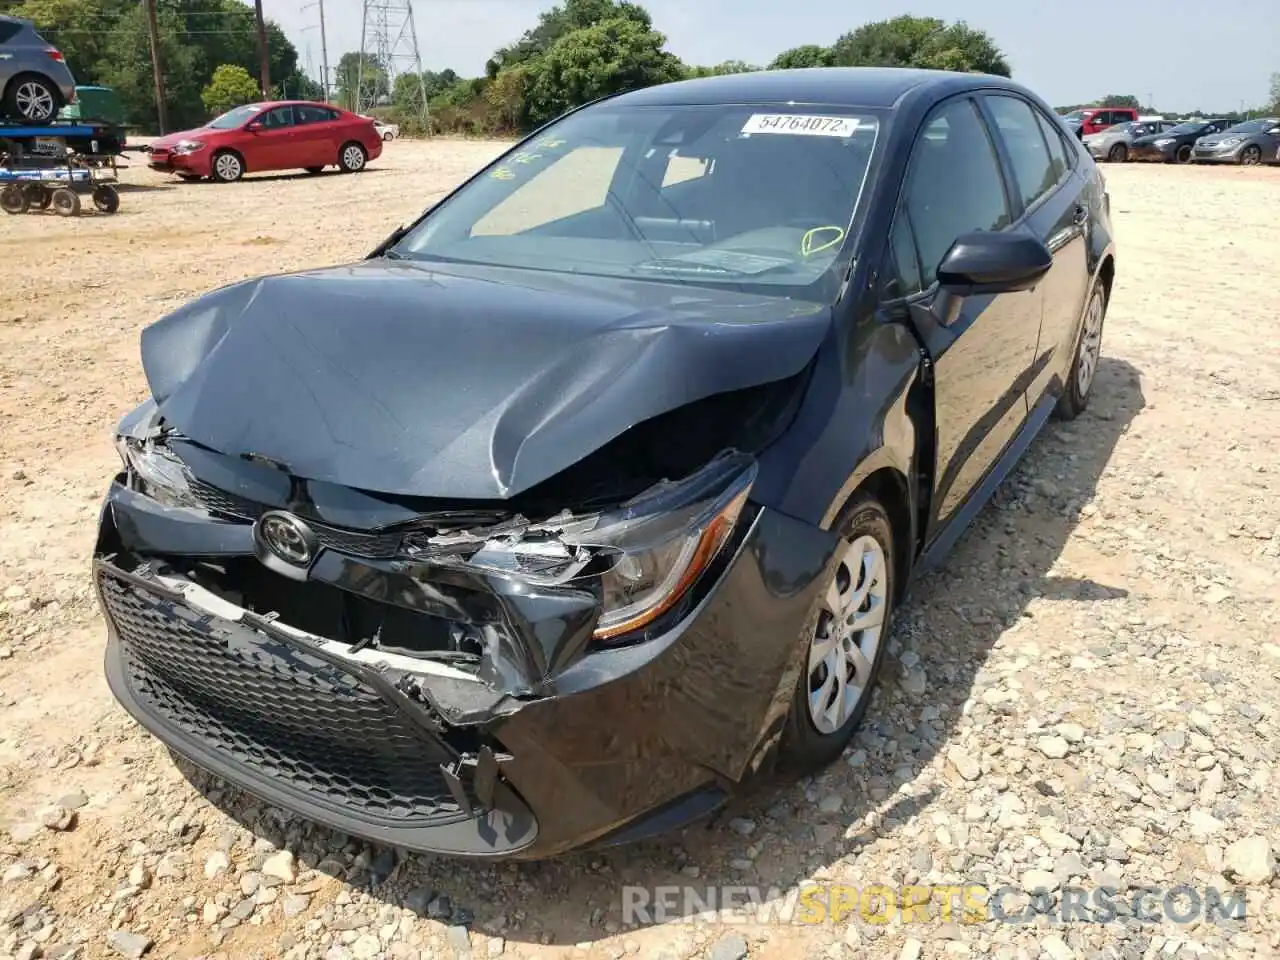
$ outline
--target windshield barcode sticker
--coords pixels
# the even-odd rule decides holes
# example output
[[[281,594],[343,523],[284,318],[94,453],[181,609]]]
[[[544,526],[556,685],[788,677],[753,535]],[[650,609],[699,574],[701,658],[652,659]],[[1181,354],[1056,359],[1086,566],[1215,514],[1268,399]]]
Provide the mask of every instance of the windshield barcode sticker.
[[[742,134],[779,134],[821,136],[844,138],[853,136],[859,123],[855,118],[832,116],[768,114],[756,114],[751,116],[741,130]]]

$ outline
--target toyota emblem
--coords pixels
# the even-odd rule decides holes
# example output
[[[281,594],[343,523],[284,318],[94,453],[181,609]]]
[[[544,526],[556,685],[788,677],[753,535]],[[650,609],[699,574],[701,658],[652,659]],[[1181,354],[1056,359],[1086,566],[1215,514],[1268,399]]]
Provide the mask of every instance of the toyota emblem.
[[[262,515],[257,524],[257,534],[259,539],[274,555],[293,566],[304,567],[309,565],[315,554],[316,541],[313,533],[301,520],[291,514],[280,512],[269,512]]]

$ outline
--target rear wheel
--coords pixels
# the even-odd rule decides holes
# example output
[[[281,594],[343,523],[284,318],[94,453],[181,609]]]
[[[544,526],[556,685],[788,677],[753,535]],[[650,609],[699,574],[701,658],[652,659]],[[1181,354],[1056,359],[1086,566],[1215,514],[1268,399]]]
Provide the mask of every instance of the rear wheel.
[[[214,179],[219,182],[227,183],[239,180],[244,175],[244,162],[238,154],[228,149],[217,153],[213,156],[211,164],[211,172]]]
[[[805,658],[780,747],[779,765],[795,773],[813,772],[838,758],[854,735],[870,703],[886,649],[895,588],[893,536],[889,518],[883,506],[868,494],[858,494],[838,520],[841,539],[836,567],[823,596],[820,612],[807,639]]]
[[[1100,358],[1100,350],[1103,327],[1107,305],[1107,293],[1100,278],[1093,287],[1081,324],[1076,349],[1067,383],[1055,411],[1056,415],[1062,420],[1073,420],[1081,414],[1087,406]]]
[[[53,120],[61,104],[61,97],[55,85],[47,79],[35,74],[21,74],[10,82],[5,92],[3,103],[5,113],[13,118],[34,123],[43,123]]]
[[[1257,165],[1261,163],[1262,155],[1261,148],[1256,145],[1250,145],[1241,152],[1239,162],[1242,165]]]
[[[388,131],[383,134],[382,138],[384,142],[390,142],[393,138],[393,134],[389,131]]]
[[[350,141],[343,145],[339,152],[338,166],[343,172],[352,173],[363,171],[367,161],[367,154],[362,145],[354,141]]]
[[[1176,162],[1180,164],[1186,164],[1192,161],[1193,155],[1193,151],[1190,145],[1185,144],[1177,148],[1175,155]]]
[[[25,213],[28,208],[28,197],[23,188],[15,184],[8,184],[0,192],[0,207],[5,213],[13,215]]]
[[[68,217],[77,216],[81,210],[81,204],[79,196],[72,190],[64,187],[53,191],[52,202],[53,209],[59,216]]]
[[[95,208],[105,214],[114,214],[119,208],[119,195],[117,190],[109,184],[103,184],[96,187],[93,192],[92,197]]]
[[[1108,161],[1116,163],[1123,163],[1127,161],[1128,157],[1128,146],[1122,143],[1117,143],[1109,150],[1108,157]]]

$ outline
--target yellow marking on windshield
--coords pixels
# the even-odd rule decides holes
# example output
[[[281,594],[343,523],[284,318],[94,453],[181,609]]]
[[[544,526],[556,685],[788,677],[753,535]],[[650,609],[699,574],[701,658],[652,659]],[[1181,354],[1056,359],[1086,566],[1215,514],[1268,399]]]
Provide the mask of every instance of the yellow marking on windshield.
[[[490,175],[492,178],[505,181],[513,179],[516,174],[508,167],[502,166],[495,169]]]
[[[803,236],[801,242],[801,255],[806,257],[830,248],[838,244],[845,236],[844,228],[834,225],[811,228]],[[827,234],[829,238],[822,242],[816,242],[816,238]]]
[[[511,162],[518,164],[528,164],[540,158],[542,154],[524,152],[520,152],[511,157]]]
[[[567,142],[563,139],[549,138],[545,138],[534,143],[535,147],[541,147],[547,149],[555,149]]]

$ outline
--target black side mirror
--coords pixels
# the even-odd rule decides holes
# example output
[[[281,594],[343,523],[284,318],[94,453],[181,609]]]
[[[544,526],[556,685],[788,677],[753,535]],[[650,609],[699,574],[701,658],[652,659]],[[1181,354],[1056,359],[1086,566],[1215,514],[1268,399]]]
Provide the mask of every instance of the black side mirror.
[[[1052,254],[1040,240],[1029,234],[1021,232],[1005,233],[979,231],[961,235],[943,258],[937,270],[937,278],[941,286],[953,294],[961,296],[1018,292],[1032,288],[1052,267]]]

